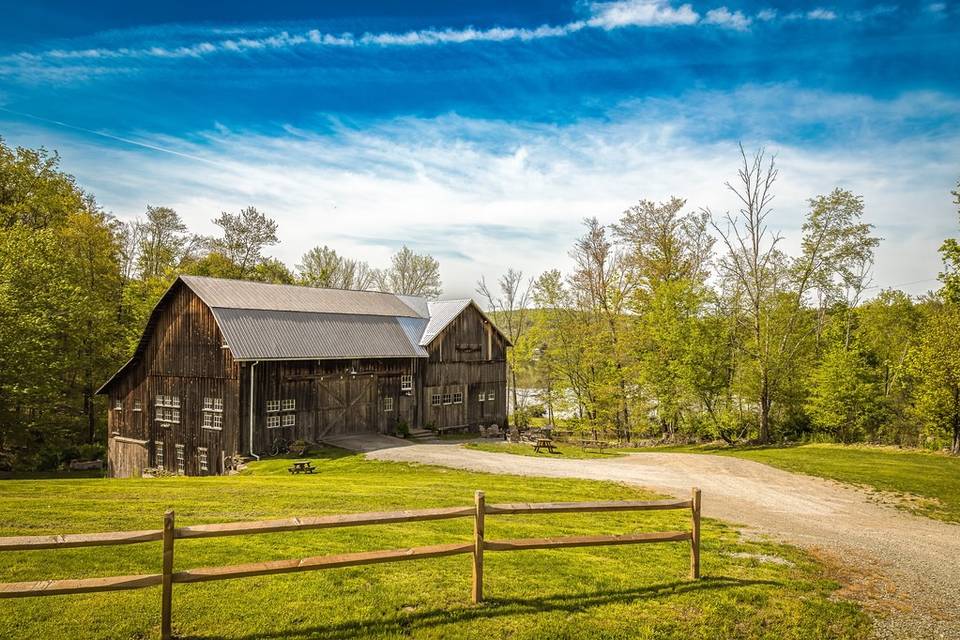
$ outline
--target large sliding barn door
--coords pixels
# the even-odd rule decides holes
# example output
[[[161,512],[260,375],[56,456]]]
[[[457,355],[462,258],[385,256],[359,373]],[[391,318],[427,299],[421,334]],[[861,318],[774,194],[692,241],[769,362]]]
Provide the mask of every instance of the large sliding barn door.
[[[345,375],[336,377],[323,378],[317,381],[318,413],[319,434],[316,439],[337,435],[377,432],[377,387],[375,375]]]

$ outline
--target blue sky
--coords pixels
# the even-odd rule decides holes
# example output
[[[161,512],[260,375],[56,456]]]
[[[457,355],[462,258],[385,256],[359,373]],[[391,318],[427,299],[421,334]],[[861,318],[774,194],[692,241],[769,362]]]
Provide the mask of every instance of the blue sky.
[[[939,267],[936,249],[943,237],[958,234],[949,192],[960,175],[960,10],[957,2],[671,2],[667,0],[580,2],[293,3],[9,3],[0,22],[0,133],[9,143],[58,149],[67,168],[117,216],[135,217],[149,204],[173,205],[196,230],[209,233],[216,213],[253,204],[279,220],[282,243],[272,251],[291,265],[311,246],[321,243],[380,265],[402,243],[438,255],[448,295],[470,295],[476,278],[516,266],[531,274],[569,262],[566,253],[586,215],[610,221],[639,198],[687,197],[691,209],[709,207],[718,213],[736,206],[722,184],[735,176],[738,141],[777,153],[782,171],[773,223],[795,248],[806,199],[840,185],[865,196],[868,217],[885,239],[878,253],[875,283],[919,293],[931,287]]]

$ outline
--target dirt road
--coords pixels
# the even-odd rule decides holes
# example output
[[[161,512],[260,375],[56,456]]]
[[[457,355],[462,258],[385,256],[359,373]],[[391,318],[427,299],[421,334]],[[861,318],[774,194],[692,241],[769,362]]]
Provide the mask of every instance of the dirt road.
[[[960,639],[960,526],[908,514],[872,499],[866,492],[827,480],[782,471],[763,464],[731,457],[693,454],[643,453],[606,459],[570,460],[521,456],[470,450],[454,444],[416,444],[385,448],[369,447],[368,457],[381,460],[422,463],[483,472],[605,480],[637,485],[680,497],[688,497],[691,485],[702,487],[704,514],[809,549],[835,566],[840,579],[846,583],[845,595],[862,602],[868,609],[878,613],[877,635],[882,638],[915,638]]]

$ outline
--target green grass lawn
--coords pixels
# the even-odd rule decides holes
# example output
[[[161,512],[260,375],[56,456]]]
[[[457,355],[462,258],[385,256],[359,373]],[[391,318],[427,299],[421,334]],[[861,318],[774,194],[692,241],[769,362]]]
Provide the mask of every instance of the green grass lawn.
[[[585,451],[580,446],[555,442],[556,453],[551,453],[545,450],[536,452],[531,444],[521,443],[489,442],[473,441],[464,445],[466,448],[490,452],[509,453],[517,455],[574,459],[611,458],[624,455],[613,448],[601,452],[594,449]]]
[[[902,450],[890,447],[878,447],[823,444],[810,444],[801,446],[727,449],[708,450],[713,453],[749,459],[787,470],[836,480],[895,494],[901,497],[900,506],[923,515],[952,522],[960,522],[960,458],[915,450]]]
[[[806,554],[784,545],[741,540],[736,530],[709,519],[703,525],[703,580],[688,580],[689,547],[683,543],[486,554],[485,604],[470,605],[470,556],[463,556],[208,583],[174,586],[173,628],[179,637],[239,639],[384,637],[451,638],[852,638],[869,637],[871,623],[856,605],[833,599],[836,583]],[[285,459],[255,463],[245,475],[207,478],[7,480],[0,482],[0,536],[159,528],[164,509],[174,507],[179,525],[254,519],[472,504],[474,489],[486,490],[488,503],[650,498],[654,495],[612,483],[477,474],[430,467],[368,461],[359,456],[330,451],[314,460],[320,474],[290,476]],[[471,540],[472,520],[456,520],[195,540],[177,540],[175,569]],[[0,636],[7,638],[157,638],[159,631],[159,587],[135,591],[6,600],[0,606]],[[16,581],[152,573],[160,570],[160,543],[127,546],[3,553],[0,581]],[[486,537],[491,539],[688,528],[689,512],[487,516]]]

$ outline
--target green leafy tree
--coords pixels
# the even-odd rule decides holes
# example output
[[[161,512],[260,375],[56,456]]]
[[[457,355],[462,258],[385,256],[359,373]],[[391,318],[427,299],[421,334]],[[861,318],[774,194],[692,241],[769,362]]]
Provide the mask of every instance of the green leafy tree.
[[[919,342],[911,355],[909,366],[911,375],[915,380],[915,413],[926,429],[930,443],[936,443],[946,436],[952,453],[960,455],[960,339],[960,306],[950,301],[940,305],[932,305],[927,309]]]
[[[432,299],[438,298],[442,292],[442,286],[439,269],[439,261],[427,254],[417,254],[404,245],[401,250],[391,256],[390,266],[375,273],[376,285],[380,290],[402,295],[420,296]]]
[[[826,352],[810,377],[811,385],[807,408],[815,428],[829,433],[842,442],[853,442],[875,434],[886,415],[882,392],[873,367],[859,348],[846,346],[842,340],[837,340]]]
[[[338,255],[336,251],[325,245],[321,247],[314,247],[304,254],[296,268],[298,273],[298,282],[308,286],[324,288],[366,290],[374,284],[374,272],[366,262],[347,258]]]
[[[222,235],[210,241],[211,253],[220,255],[223,260],[209,260],[206,269],[219,276],[240,279],[247,279],[263,261],[263,249],[278,244],[277,223],[250,205],[236,214],[224,212],[212,222],[222,229]]]
[[[944,264],[944,270],[939,276],[943,284],[942,297],[960,305],[960,239],[949,238],[944,241],[939,250]],[[960,214],[960,181],[958,181],[957,190],[951,192],[955,198],[954,202],[958,205],[958,214]]]

